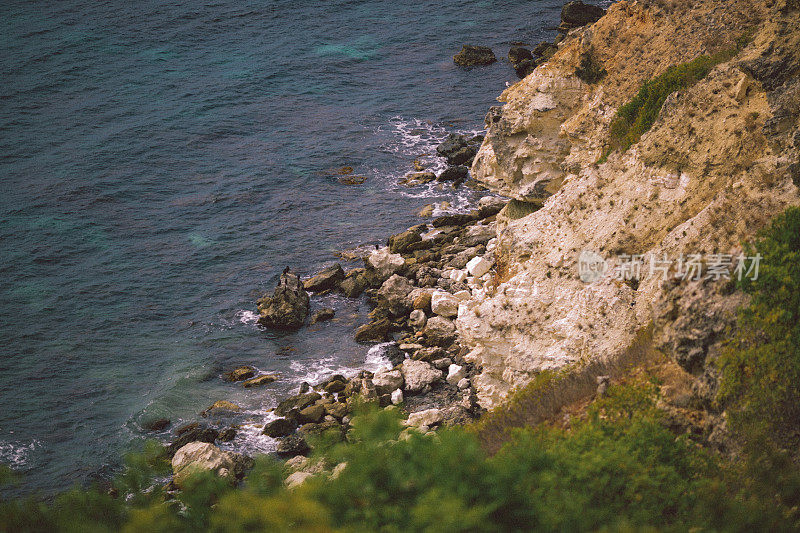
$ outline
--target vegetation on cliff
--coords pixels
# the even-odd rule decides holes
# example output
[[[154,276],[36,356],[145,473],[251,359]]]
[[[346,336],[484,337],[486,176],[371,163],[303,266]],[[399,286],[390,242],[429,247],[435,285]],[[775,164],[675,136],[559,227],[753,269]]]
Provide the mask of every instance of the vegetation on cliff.
[[[611,122],[609,132],[609,144],[599,162],[603,163],[613,150],[625,151],[639,140],[654,124],[667,97],[674,92],[688,88],[704,78],[716,65],[730,60],[742,50],[751,37],[747,35],[740,38],[735,46],[712,55],[703,55],[691,61],[670,67],[662,74],[644,83],[633,99],[620,107]]]

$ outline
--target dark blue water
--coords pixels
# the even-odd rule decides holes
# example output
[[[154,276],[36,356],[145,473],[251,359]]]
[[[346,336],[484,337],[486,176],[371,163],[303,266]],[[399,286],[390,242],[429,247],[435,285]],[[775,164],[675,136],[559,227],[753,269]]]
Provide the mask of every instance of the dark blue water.
[[[352,342],[352,331],[363,319],[366,305],[338,298],[316,299],[312,305],[336,307],[337,321],[282,335],[257,329],[252,320],[256,298],[274,286],[277,275],[287,264],[307,275],[333,260],[337,251],[376,243],[419,220],[414,213],[425,204],[446,199],[463,208],[470,194],[433,188],[408,190],[396,184],[415,158],[428,153],[448,131],[480,131],[485,112],[514,74],[507,62],[469,71],[456,68],[450,57],[465,43],[490,45],[503,58],[511,41],[535,42],[554,37],[561,1],[333,1],[323,2],[224,0],[213,2],[37,2],[4,0],[0,9],[0,277],[0,460],[24,472],[23,490],[51,491],[109,473],[130,441],[143,437],[139,424],[146,417],[165,416],[180,424],[216,400],[226,398],[245,407],[244,426],[233,445],[252,452],[271,445],[253,426],[279,394],[316,375],[364,364],[367,347]],[[245,391],[219,379],[220,372],[242,363],[281,374],[282,379],[267,389]],[[369,179],[361,186],[341,185],[328,169],[349,165]]]

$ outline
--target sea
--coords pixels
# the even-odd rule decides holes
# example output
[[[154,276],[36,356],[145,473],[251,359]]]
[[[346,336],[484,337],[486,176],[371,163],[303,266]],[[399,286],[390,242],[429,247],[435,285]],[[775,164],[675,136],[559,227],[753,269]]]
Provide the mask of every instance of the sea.
[[[259,433],[277,399],[333,373],[352,373],[384,364],[370,346],[354,343],[353,330],[366,321],[367,302],[330,295],[312,298],[312,310],[334,307],[336,319],[288,333],[258,327],[256,299],[273,289],[281,271],[288,266],[305,277],[338,260],[346,269],[362,265],[341,258],[341,252],[368,249],[421,220],[416,213],[426,204],[448,201],[456,212],[468,209],[482,193],[435,184],[410,188],[398,183],[417,159],[437,170],[444,168],[434,149],[449,132],[481,134],[485,114],[508,84],[518,81],[505,56],[513,42],[532,44],[555,38],[562,2],[554,0],[352,0],[76,1],[4,0],[0,6],[0,421],[0,462],[20,473],[12,493],[44,495],[111,477],[119,470],[122,455],[151,437],[166,442],[176,426],[193,421],[236,424],[238,436],[224,447],[252,454],[271,452],[276,442]],[[221,372],[246,364],[280,376],[271,386],[249,389],[221,380]],[[456,67],[451,57],[465,44],[490,45],[500,61],[472,70]],[[232,420],[204,420],[199,413],[217,400],[230,400],[243,408]],[[166,416],[173,424],[159,434],[143,431],[145,421]],[[342,166],[367,180],[354,186],[339,181]]]

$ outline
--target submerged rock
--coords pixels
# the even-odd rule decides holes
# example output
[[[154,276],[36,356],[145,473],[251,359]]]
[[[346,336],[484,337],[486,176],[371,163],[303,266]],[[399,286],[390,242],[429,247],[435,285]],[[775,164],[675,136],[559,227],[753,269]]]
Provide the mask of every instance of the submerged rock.
[[[241,407],[231,402],[224,400],[217,401],[201,413],[204,417],[210,414],[217,414],[221,412],[236,412],[241,411]]]
[[[297,329],[302,326],[309,312],[309,296],[302,284],[299,277],[291,272],[287,268],[281,276],[278,284],[272,296],[265,296],[258,301],[258,307],[261,317],[258,322],[266,326],[281,329]]]
[[[243,381],[251,378],[255,376],[256,370],[253,366],[241,366],[229,372],[223,373],[223,378],[225,381],[234,382]]]
[[[465,166],[450,166],[441,173],[436,179],[441,182],[450,181],[459,182],[464,180],[468,177],[469,173],[469,168]]]
[[[277,376],[268,374],[264,375],[258,376],[243,382],[242,385],[243,387],[248,388],[265,385],[273,382],[277,380]]]
[[[497,61],[497,59],[491,48],[483,46],[463,45],[461,50],[457,54],[453,56],[454,61],[458,66],[467,67],[478,66],[491,64]]]
[[[315,324],[319,322],[326,321],[333,319],[335,315],[335,310],[328,308],[324,308],[315,312],[312,316],[311,320],[311,324]]]
[[[166,429],[170,425],[171,421],[167,418],[156,418],[158,419],[148,420],[142,424],[142,428],[147,431],[157,432]]]

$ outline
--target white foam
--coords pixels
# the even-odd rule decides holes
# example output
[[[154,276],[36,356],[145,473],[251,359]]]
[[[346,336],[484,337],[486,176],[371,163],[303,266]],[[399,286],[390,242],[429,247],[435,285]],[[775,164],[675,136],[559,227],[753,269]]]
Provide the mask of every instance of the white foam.
[[[242,324],[249,325],[255,324],[258,321],[259,317],[257,314],[252,311],[246,310],[239,310],[235,316]]]
[[[35,439],[27,443],[4,441],[0,441],[0,463],[4,464],[14,469],[19,469],[28,465],[32,455],[37,448],[41,447],[41,442]]]

